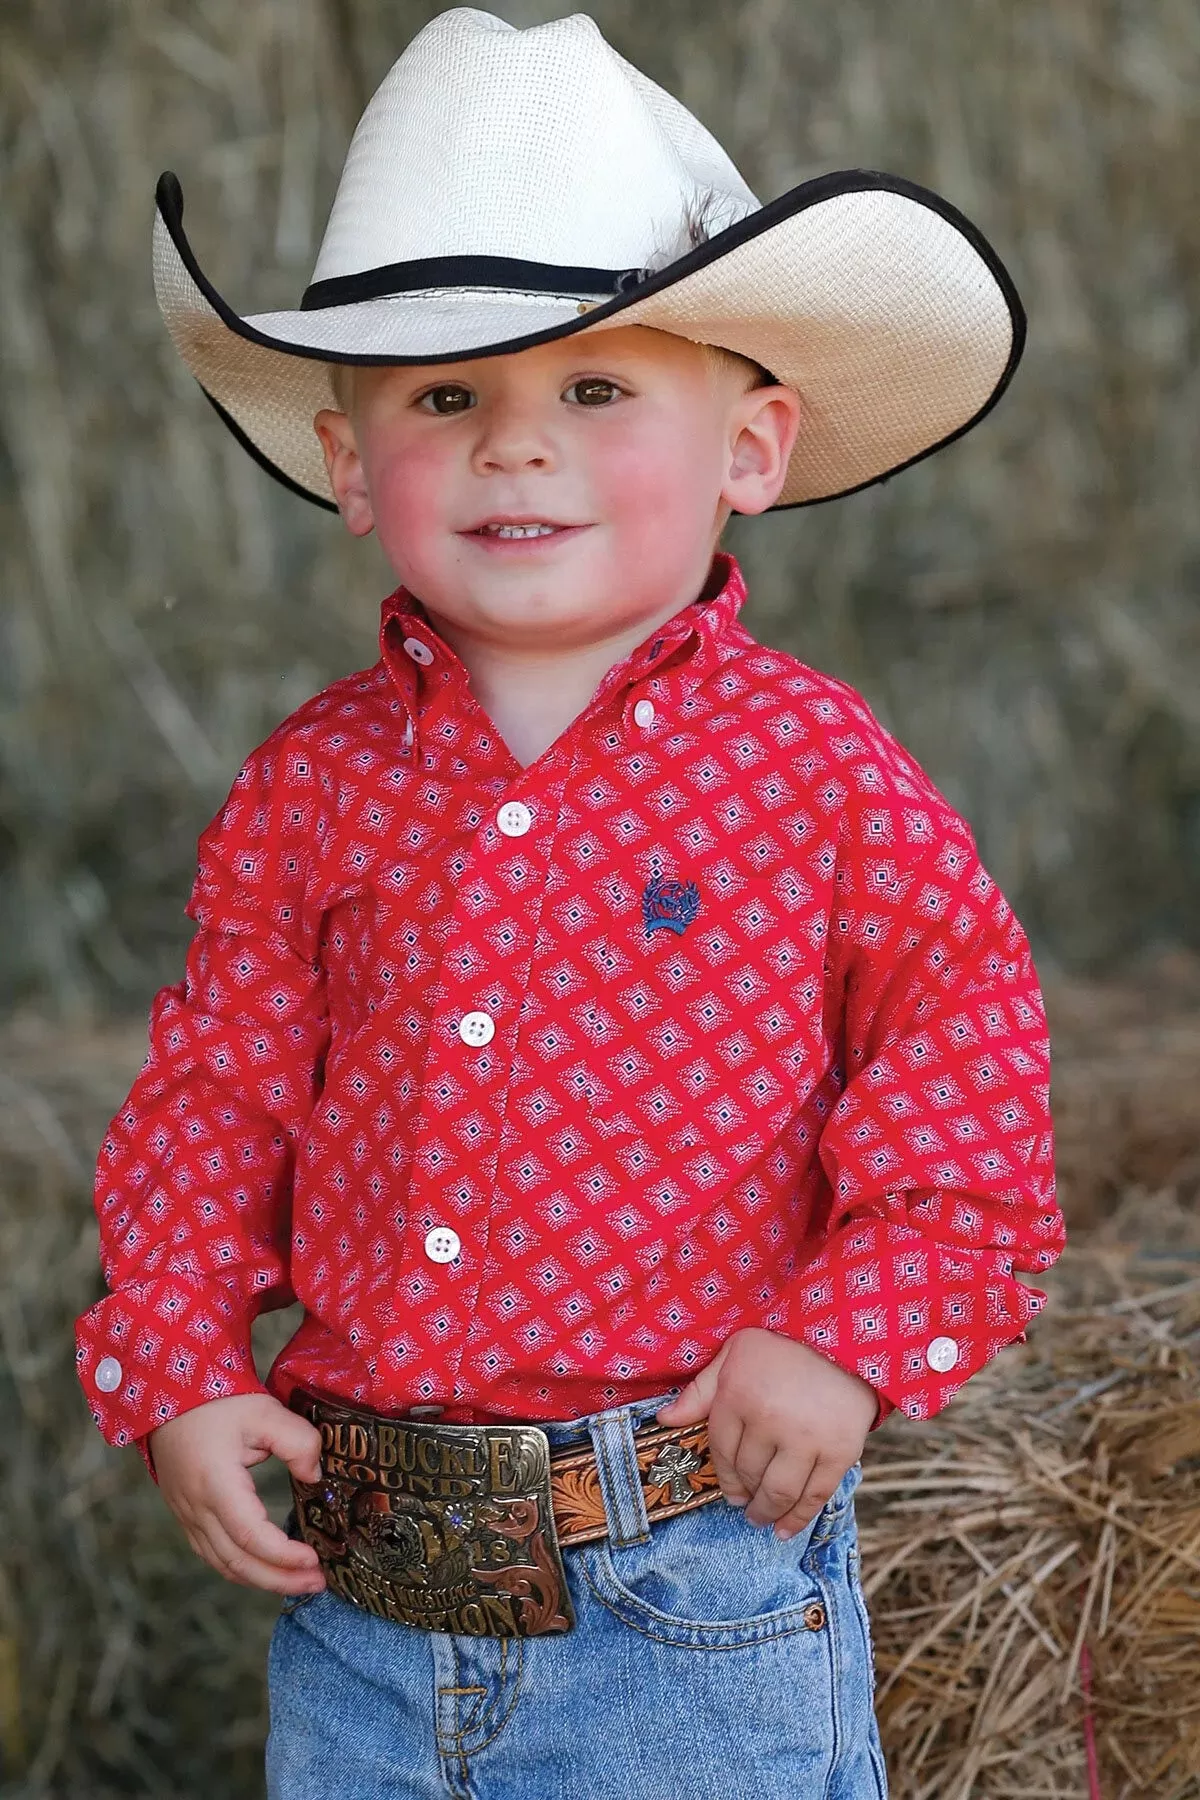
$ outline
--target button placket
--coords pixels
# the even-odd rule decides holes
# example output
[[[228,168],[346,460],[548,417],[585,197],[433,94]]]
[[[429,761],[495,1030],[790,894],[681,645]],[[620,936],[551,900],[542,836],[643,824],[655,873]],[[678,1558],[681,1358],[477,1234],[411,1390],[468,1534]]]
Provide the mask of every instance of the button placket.
[[[504,1196],[497,1182],[500,1147],[512,1078],[512,1058],[488,1048],[499,1033],[510,1030],[521,994],[526,991],[545,891],[545,853],[540,838],[529,856],[503,828],[498,815],[508,807],[521,806],[533,824],[557,817],[566,780],[565,768],[560,778],[527,801],[505,801],[497,791],[479,793],[478,821],[462,868],[456,871],[452,919],[439,953],[446,1007],[441,1028],[430,1032],[420,1082],[425,1098],[413,1120],[412,1135],[416,1145],[434,1144],[446,1134],[446,1123],[433,1099],[441,1088],[469,1087],[479,1127],[472,1149],[471,1185],[483,1197],[475,1203],[449,1189],[439,1198],[437,1172],[424,1179],[417,1168],[409,1192],[410,1226],[397,1276],[402,1292],[406,1278],[437,1281],[446,1322],[444,1378],[456,1384],[467,1379],[464,1356],[484,1281],[496,1278],[494,1256],[489,1263],[489,1241],[496,1209],[503,1210]],[[502,944],[481,936],[473,890],[477,881],[490,885],[503,900],[512,928]],[[520,882],[505,883],[501,873],[506,857],[529,862]],[[437,1245],[449,1246],[452,1235],[457,1254],[444,1254],[447,1274],[435,1270]],[[452,973],[459,951],[470,947],[469,974]]]

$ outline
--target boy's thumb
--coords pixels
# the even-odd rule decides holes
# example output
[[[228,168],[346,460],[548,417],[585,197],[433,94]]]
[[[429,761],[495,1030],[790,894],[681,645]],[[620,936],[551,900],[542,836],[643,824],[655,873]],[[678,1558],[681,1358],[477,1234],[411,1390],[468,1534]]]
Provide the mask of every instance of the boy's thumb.
[[[658,1423],[679,1427],[692,1424],[707,1418],[717,1388],[719,1368],[724,1356],[724,1350],[690,1382],[674,1400],[658,1410],[655,1416]]]
[[[268,1442],[269,1450],[285,1463],[292,1475],[302,1481],[314,1483],[321,1479],[321,1436],[317,1428],[282,1405],[279,1410],[279,1417],[273,1420]]]

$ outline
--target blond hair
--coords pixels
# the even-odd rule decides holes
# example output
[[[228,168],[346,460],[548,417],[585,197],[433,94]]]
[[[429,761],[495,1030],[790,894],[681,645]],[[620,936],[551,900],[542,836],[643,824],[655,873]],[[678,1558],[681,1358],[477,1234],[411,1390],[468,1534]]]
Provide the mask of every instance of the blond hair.
[[[349,413],[353,400],[354,365],[332,362],[328,366],[330,383],[337,409],[344,413]]]
[[[702,342],[699,346],[712,373],[718,377],[728,374],[732,377],[739,377],[743,392],[765,385],[773,385],[775,379],[765,368],[743,354],[715,345]]]

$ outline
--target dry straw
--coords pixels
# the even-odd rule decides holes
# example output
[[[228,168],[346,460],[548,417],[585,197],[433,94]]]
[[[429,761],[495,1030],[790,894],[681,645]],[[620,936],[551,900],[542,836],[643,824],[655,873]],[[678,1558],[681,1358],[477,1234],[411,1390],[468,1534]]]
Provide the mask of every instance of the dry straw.
[[[1103,1795],[1175,1800],[1200,1793],[1200,1688],[1195,1679],[1200,1620],[1200,1279],[1179,1276],[1148,1290],[1146,1268],[1080,1250],[1067,1260],[1054,1288],[1060,1300],[1027,1349],[1009,1354],[970,1386],[937,1428],[890,1432],[873,1451],[861,1515],[865,1587],[875,1615],[879,1712],[895,1793],[907,1800],[1014,1800],[1086,1794],[1085,1727],[1089,1715],[1099,1747]],[[1105,1286],[1113,1295],[1101,1304],[1062,1305],[1070,1284]]]

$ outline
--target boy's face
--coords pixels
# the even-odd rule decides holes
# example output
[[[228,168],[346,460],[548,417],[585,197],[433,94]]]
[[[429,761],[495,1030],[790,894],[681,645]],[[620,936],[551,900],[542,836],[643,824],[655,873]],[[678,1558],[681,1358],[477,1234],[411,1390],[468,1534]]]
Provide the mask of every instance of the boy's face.
[[[752,388],[746,365],[711,361],[698,345],[675,335],[634,325],[569,337],[512,354],[446,364],[355,369],[348,413],[322,411],[315,422],[343,518],[357,535],[374,529],[397,576],[448,635],[524,650],[565,650],[615,639],[667,617],[700,592],[728,511],[762,512],[778,497],[798,423],[799,398],[783,386]],[[545,535],[513,539],[497,535],[495,525],[513,520],[551,526]]]

